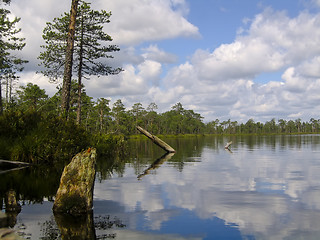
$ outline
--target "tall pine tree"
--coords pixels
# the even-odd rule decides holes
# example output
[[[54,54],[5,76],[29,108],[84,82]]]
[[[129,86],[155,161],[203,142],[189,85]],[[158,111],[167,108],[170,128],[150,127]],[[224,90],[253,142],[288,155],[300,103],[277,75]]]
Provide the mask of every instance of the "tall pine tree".
[[[17,37],[15,36],[22,30],[16,27],[16,25],[21,19],[16,17],[11,21],[8,16],[10,13],[10,11],[2,8],[0,10],[0,114],[2,114],[3,108],[1,89],[2,80],[8,77],[15,77],[16,72],[24,70],[23,69],[22,65],[28,61],[21,59],[12,53],[18,50],[18,51],[23,49],[25,45],[24,40],[26,39]]]
[[[74,45],[74,51],[73,72],[77,74],[78,80],[78,98],[77,121],[80,124],[81,99],[82,78],[86,76],[95,75],[99,76],[104,75],[117,74],[121,72],[122,68],[115,68],[108,65],[105,60],[107,58],[112,58],[109,52],[115,52],[120,50],[118,46],[114,45],[106,45],[106,42],[113,41],[111,37],[103,31],[103,25],[109,22],[109,20],[111,13],[104,10],[98,11],[91,9],[90,4],[80,0],[81,4],[78,9],[76,23]],[[47,76],[54,82],[62,76],[65,56],[65,51],[64,51],[66,44],[69,14],[66,13],[59,18],[55,18],[52,23],[48,23],[43,32],[43,37],[46,43],[47,44],[41,47],[45,49],[40,54],[39,58],[45,69],[42,73]]]

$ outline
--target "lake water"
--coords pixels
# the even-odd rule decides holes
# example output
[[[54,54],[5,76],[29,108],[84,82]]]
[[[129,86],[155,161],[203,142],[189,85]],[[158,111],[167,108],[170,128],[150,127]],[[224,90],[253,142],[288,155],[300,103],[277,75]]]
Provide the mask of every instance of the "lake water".
[[[289,136],[248,136],[226,137],[200,137],[173,139],[163,139],[178,151],[172,155],[164,155],[163,151],[148,140],[142,141],[132,140],[129,147],[130,153],[125,162],[116,161],[109,165],[104,159],[99,159],[94,192],[94,205],[93,214],[87,217],[84,224],[79,223],[84,230],[77,239],[88,239],[88,235],[95,239],[180,239],[320,239],[320,135],[291,135]],[[69,224],[77,219],[60,221],[58,217],[52,214],[52,199],[58,186],[59,176],[58,170],[52,169],[46,173],[32,169],[0,174],[0,194],[9,188],[15,189],[20,197],[22,206],[21,212],[10,220],[12,225],[24,238],[37,239],[60,239],[62,234],[68,240],[67,235],[74,234]],[[233,141],[230,151],[224,149],[225,143]],[[78,225],[72,228],[80,229]]]

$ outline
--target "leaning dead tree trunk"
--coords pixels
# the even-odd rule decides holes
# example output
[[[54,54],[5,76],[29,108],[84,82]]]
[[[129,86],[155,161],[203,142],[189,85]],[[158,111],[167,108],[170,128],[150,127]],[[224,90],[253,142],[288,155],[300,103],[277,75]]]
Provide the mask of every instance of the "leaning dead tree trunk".
[[[229,148],[232,143],[232,141],[228,142],[225,146],[225,149],[229,149]]]
[[[147,131],[141,127],[139,126],[137,126],[137,128],[139,131],[150,139],[157,145],[169,153],[173,153],[176,152],[174,149],[162,140],[159,138],[151,134]]]

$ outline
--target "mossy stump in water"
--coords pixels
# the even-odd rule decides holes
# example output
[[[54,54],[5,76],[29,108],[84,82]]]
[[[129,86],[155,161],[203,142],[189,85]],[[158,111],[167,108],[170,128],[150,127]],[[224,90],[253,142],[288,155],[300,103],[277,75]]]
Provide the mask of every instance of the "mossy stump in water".
[[[83,214],[88,212],[92,210],[93,202],[93,193],[95,177],[96,149],[89,149],[77,154],[67,166],[65,167],[60,180],[60,185],[58,190],[56,196],[53,207],[53,212],[58,213],[66,213],[74,215]]]
[[[6,211],[7,213],[11,212],[15,212],[19,213],[21,211],[21,207],[19,203],[17,202],[16,198],[16,194],[15,190],[10,189],[6,194],[5,203]]]

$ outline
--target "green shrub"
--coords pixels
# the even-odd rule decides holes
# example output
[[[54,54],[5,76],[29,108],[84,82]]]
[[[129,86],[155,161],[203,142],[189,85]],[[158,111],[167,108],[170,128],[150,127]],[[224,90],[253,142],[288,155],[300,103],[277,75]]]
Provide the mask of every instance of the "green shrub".
[[[6,157],[8,159],[35,163],[46,162],[65,161],[69,160],[77,153],[90,146],[90,135],[82,128],[72,121],[66,121],[66,120],[54,115],[44,115],[40,113],[32,111],[26,112],[9,112],[0,117],[0,146],[5,146],[4,151],[1,150],[0,156]]]
[[[45,115],[34,111],[28,111],[24,112],[6,112],[0,119],[0,158],[36,163],[45,163],[68,162],[79,152],[89,147],[95,147],[99,156],[107,157],[122,154],[126,146],[124,136],[118,135],[109,135],[101,134],[93,135],[77,124],[72,120],[68,121],[60,117],[53,114],[49,115]]]
[[[92,146],[94,146],[97,150],[98,156],[101,156],[106,157],[115,155],[115,154],[119,155],[124,153],[126,148],[126,142],[123,135],[114,135],[98,134],[93,136],[92,140]]]

